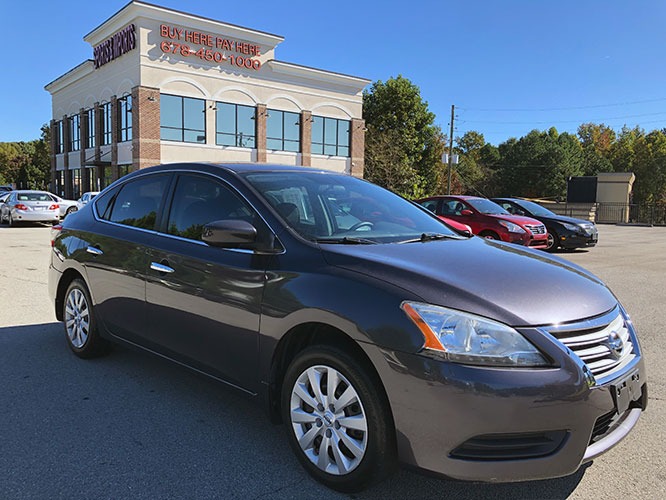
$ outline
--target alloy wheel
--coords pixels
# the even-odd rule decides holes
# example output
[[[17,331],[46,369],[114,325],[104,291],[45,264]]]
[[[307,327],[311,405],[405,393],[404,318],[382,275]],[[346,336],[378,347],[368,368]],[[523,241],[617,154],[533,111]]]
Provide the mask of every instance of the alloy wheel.
[[[83,347],[88,339],[90,323],[90,309],[84,294],[79,288],[73,288],[67,297],[65,313],[65,325],[66,331],[72,346],[78,349]]]
[[[345,475],[357,468],[362,460],[368,446],[368,424],[366,414],[357,391],[343,374],[331,367],[322,365],[308,367],[299,377],[292,388],[289,413],[292,427],[299,445],[306,457],[321,471],[334,475]]]

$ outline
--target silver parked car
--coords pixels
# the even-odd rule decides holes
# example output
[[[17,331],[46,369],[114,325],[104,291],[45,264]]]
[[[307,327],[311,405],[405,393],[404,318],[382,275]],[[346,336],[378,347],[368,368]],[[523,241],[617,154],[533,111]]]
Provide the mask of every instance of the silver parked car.
[[[19,190],[17,191],[12,191],[0,207],[0,223],[7,223],[11,226],[23,222],[44,222],[57,223],[60,218],[60,211],[59,206],[51,197],[49,193],[42,191]]]
[[[59,205],[60,217],[63,218],[71,213],[78,211],[78,202],[74,200],[69,200],[61,197],[53,193],[48,192],[49,196]]]
[[[87,192],[82,195],[77,201],[77,208],[80,209],[82,208],[93,199],[93,198],[99,194],[98,190],[91,192]]]

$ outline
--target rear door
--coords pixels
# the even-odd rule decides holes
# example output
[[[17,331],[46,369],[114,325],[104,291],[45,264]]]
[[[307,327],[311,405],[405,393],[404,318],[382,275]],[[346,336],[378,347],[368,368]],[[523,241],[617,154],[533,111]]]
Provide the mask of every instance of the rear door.
[[[146,290],[148,328],[143,342],[168,356],[186,363],[238,386],[256,393],[258,380],[257,372],[260,311],[268,257],[257,255],[248,250],[223,249],[209,246],[201,240],[202,227],[212,221],[226,219],[243,219],[253,224],[260,232],[268,230],[256,212],[230,184],[208,174],[182,173],[177,176],[170,207],[166,212],[162,230],[152,245],[149,256]]]
[[[96,231],[81,234],[83,244],[81,261],[86,269],[98,318],[110,332],[119,337],[138,344],[144,336],[147,327],[145,297],[145,278],[149,268],[149,250],[156,237],[155,229],[161,209],[165,202],[169,184],[172,176],[168,174],[151,174],[133,179],[103,196],[96,203],[97,214],[102,221],[95,226]]]

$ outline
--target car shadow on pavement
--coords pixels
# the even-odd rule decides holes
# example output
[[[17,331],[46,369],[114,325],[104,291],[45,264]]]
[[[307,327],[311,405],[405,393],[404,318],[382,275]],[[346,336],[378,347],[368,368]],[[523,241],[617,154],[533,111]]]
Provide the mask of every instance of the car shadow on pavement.
[[[260,403],[245,394],[152,355],[118,347],[104,358],[80,360],[67,348],[61,323],[51,323],[0,328],[0,389],[2,436],[0,498],[34,498],[38,497],[81,498],[350,498],[377,499],[381,498],[532,499],[566,499],[583,479],[585,468],[566,478],[511,484],[464,483],[427,476],[404,469],[385,482],[351,497],[327,489],[310,479],[290,451],[283,426],[271,425]]]

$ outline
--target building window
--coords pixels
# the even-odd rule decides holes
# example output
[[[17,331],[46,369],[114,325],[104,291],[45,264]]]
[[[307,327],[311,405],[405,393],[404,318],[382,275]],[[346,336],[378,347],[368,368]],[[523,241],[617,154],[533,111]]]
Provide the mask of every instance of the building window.
[[[313,116],[312,125],[312,153],[324,155],[350,157],[350,121],[317,116]]]
[[[112,122],[111,103],[109,102],[101,105],[100,109],[101,113],[101,145],[107,145],[111,144],[112,140]]]
[[[163,94],[160,97],[160,107],[161,139],[165,140],[194,143],[206,143],[205,120],[205,101],[201,99],[197,99]]]
[[[132,140],[132,105],[131,96],[127,95],[118,100],[119,126],[119,142],[123,142]]]
[[[216,105],[217,110],[216,115],[216,144],[224,146],[234,146],[246,148],[255,148],[255,123],[256,107],[217,102]]]
[[[78,199],[81,195],[81,169],[72,169],[71,172],[72,179],[73,195],[73,199]]]
[[[297,152],[300,152],[300,115],[297,113],[274,110],[268,110],[267,127],[267,149]]]
[[[110,185],[113,181],[113,177],[112,167],[110,166],[104,166],[103,169],[102,175],[103,175],[102,183],[101,187],[102,189]]]
[[[76,151],[80,149],[80,120],[79,115],[74,115],[69,117],[67,121],[68,125],[69,143],[69,151]]]
[[[124,176],[128,174],[132,171],[132,165],[128,164],[124,164],[126,165],[120,165],[118,166],[119,174],[119,178]]]
[[[56,134],[55,142],[56,148],[56,154],[64,153],[64,136],[63,121],[56,121],[54,133]]]
[[[85,120],[87,125],[86,148],[95,148],[95,137],[96,129],[94,115],[94,109],[89,109],[85,111]]]

